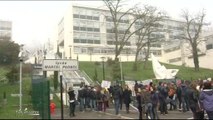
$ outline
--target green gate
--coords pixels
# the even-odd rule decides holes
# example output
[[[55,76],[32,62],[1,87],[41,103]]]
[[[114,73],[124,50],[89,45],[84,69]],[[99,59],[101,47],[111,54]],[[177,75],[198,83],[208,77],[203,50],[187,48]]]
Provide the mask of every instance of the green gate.
[[[49,82],[46,78],[45,79],[43,75],[34,75],[36,74],[32,75],[32,100],[33,108],[35,111],[39,111],[39,114],[42,119],[50,119],[50,91]]]

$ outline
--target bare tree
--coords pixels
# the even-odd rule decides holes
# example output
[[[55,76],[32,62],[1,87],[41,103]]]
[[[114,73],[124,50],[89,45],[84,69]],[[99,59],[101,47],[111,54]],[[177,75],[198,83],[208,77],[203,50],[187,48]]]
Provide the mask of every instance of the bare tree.
[[[183,37],[184,40],[188,41],[192,49],[192,53],[194,64],[195,71],[199,71],[199,64],[198,47],[199,43],[203,41],[200,39],[200,35],[202,31],[202,28],[204,24],[204,19],[206,15],[204,11],[201,12],[196,15],[193,16],[189,14],[190,13],[186,10],[183,10],[182,15],[182,16],[185,20],[186,21],[185,23],[185,27],[186,33]]]
[[[121,30],[124,32],[120,33],[119,26],[121,26],[120,22],[121,24],[122,22],[124,17],[129,15],[132,14],[134,8],[130,8],[126,10],[122,9],[124,5],[125,4],[122,4],[121,0],[103,0],[107,8],[109,9],[111,16],[106,16],[109,17],[112,19],[113,27],[113,32],[115,36],[114,40],[115,48],[115,60],[118,60],[118,57],[123,49],[127,44],[127,43],[131,37],[136,32],[140,30],[141,29],[136,30],[131,32],[130,30],[134,25],[134,24],[141,16],[134,17],[134,19],[132,20],[126,20],[127,29]]]
[[[137,71],[138,61],[138,57],[141,50],[146,46],[147,46],[147,51],[145,57],[145,63],[147,62],[149,54],[150,48],[151,43],[156,41],[157,39],[150,36],[152,32],[160,32],[160,30],[158,30],[159,21],[162,21],[165,16],[166,15],[162,12],[158,11],[156,7],[149,6],[145,5],[143,10],[139,8],[139,9],[137,8],[134,13],[138,16],[141,16],[140,22],[142,23],[140,25],[139,23],[139,28],[137,29],[141,29],[137,32],[138,38],[136,44],[137,48],[136,49],[135,61],[133,66],[133,70]],[[146,67],[146,64],[145,65]]]

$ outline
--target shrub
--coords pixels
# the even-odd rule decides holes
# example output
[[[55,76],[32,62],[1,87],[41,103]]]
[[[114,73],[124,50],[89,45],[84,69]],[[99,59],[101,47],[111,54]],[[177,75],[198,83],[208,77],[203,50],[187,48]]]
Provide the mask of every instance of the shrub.
[[[13,84],[19,80],[18,77],[19,76],[17,68],[16,68],[14,65],[11,69],[6,75],[7,78],[9,83],[12,84]]]

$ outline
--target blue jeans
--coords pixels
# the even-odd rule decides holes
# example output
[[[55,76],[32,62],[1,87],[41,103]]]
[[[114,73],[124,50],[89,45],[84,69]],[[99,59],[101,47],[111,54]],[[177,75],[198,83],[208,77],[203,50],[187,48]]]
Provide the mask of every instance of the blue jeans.
[[[159,117],[157,111],[157,105],[153,105],[152,108],[153,115],[153,119],[159,119]]]
[[[90,99],[91,98],[87,97],[85,99],[85,108],[88,108],[86,107],[91,108],[90,103]]]
[[[150,115],[150,118],[153,119],[153,115],[152,106],[153,108],[152,103],[147,103],[145,109],[146,107],[146,119],[148,119],[148,115]]]
[[[209,120],[212,120],[213,118],[213,111],[206,111],[206,112],[208,116]]]
[[[184,97],[181,98],[182,104],[182,105],[183,112],[187,112],[185,111],[189,110],[188,100]]]
[[[69,115],[71,116],[75,116],[75,102],[71,102],[73,103],[70,103],[70,111]]]
[[[97,110],[96,100],[94,99],[90,99],[90,105],[92,109],[93,107],[93,110]]]
[[[119,113],[120,101],[119,99],[114,99],[115,110],[115,114],[118,115]]]
[[[80,98],[80,103],[79,108],[80,106],[80,111],[83,111],[84,105],[84,98]]]

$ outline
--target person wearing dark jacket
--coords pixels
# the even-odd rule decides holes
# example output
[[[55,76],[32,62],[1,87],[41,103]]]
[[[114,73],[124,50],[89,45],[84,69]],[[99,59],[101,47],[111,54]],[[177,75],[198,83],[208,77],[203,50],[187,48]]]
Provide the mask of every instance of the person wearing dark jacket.
[[[83,101],[85,101],[84,90],[83,86],[81,86],[81,87],[78,91],[78,98],[79,104],[80,102],[79,108],[81,112],[83,111],[85,102]]]
[[[188,101],[188,97],[187,94],[188,96],[187,90],[188,92],[188,86],[184,83],[182,82],[180,89],[181,87],[181,94],[182,108],[183,113],[184,112],[189,111]]]
[[[160,88],[159,94],[160,96],[159,95],[160,105],[160,110],[161,114],[168,114],[167,108],[166,99],[168,95],[168,93],[167,84],[165,83],[163,83]]]
[[[211,82],[205,82],[204,85],[203,91],[201,91],[199,98],[201,102],[201,104],[203,108],[206,112],[208,116],[209,119],[213,119],[213,91],[212,87]]]
[[[159,119],[159,117],[157,111],[157,105],[159,100],[158,95],[156,91],[156,89],[154,85],[153,87],[153,91],[151,91],[151,95],[152,109],[153,115],[153,119]]]
[[[129,105],[131,102],[131,95],[132,95],[131,91],[127,85],[126,84],[125,89],[123,93],[123,97],[124,103],[126,107],[126,112],[129,113]]]
[[[122,91],[121,88],[117,82],[116,86],[114,86],[112,94],[114,101],[115,110],[115,114],[118,115],[119,114],[120,102],[121,100],[120,99],[122,95]]]
[[[70,117],[73,116],[74,118],[75,114],[75,102],[76,100],[74,91],[72,87],[70,87],[68,92],[69,98],[70,102],[69,100],[70,106],[70,114],[69,112]]]
[[[153,108],[151,98],[151,94],[148,88],[148,87],[145,89],[143,89],[143,94],[145,106],[145,108],[146,118],[147,120],[149,115],[151,119],[153,119],[153,115],[152,106]]]
[[[142,113],[143,115],[142,110],[142,101],[143,103],[142,97],[141,88],[138,88],[136,95],[136,98],[138,105],[137,107],[139,112],[139,119],[142,120],[142,116],[143,118]]]
[[[196,84],[192,83],[191,82],[190,88],[188,90],[188,101],[189,99],[188,103],[189,101],[189,106],[193,114],[193,118],[196,119],[200,119],[200,116],[197,115],[197,111],[199,111],[199,106],[198,101],[199,103],[198,98],[198,91],[196,89]]]

